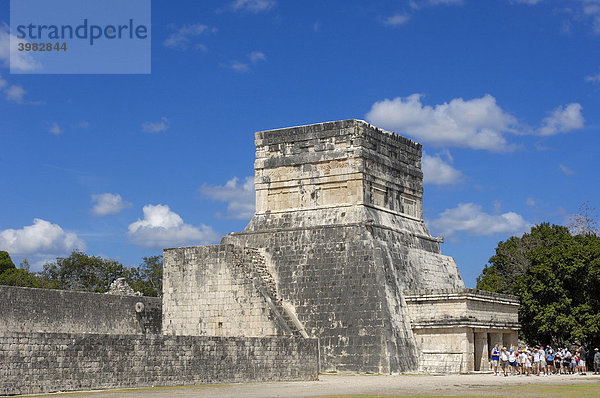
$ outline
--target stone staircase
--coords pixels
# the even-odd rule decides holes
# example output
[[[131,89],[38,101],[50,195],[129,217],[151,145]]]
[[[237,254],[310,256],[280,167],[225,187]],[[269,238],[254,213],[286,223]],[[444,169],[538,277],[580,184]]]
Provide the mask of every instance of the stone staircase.
[[[241,270],[245,277],[251,280],[256,288],[270,307],[275,318],[284,334],[299,337],[307,338],[308,336],[304,328],[289,305],[284,302],[278,294],[276,286],[275,280],[267,268],[265,258],[260,254],[259,250],[254,248],[245,247],[243,248],[234,248],[233,255],[233,264]]]

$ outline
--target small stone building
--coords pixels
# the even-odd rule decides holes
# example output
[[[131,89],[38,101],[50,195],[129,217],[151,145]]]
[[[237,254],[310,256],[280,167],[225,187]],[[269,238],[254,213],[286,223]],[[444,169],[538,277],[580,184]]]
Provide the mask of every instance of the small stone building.
[[[464,372],[487,368],[488,347],[496,343],[516,344],[518,302],[514,298],[466,289],[453,258],[443,255],[440,249],[441,238],[431,237],[425,225],[422,214],[423,182],[421,167],[421,144],[358,120],[344,120],[256,133],[255,187],[256,191],[256,213],[244,231],[227,234],[218,245],[164,249],[163,333],[172,335],[249,336],[287,335],[319,338],[321,370],[389,373],[420,370],[430,372]]]
[[[518,300],[513,296],[471,289],[462,288],[445,290],[405,291],[405,299],[408,305],[408,313],[419,354],[419,370],[430,373],[465,372],[489,370],[489,354],[494,345],[517,348],[517,333],[519,326],[517,320]]]

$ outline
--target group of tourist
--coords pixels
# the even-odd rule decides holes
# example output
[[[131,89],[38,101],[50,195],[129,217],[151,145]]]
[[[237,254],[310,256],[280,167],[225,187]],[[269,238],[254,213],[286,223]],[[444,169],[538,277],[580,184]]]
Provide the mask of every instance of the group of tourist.
[[[587,370],[586,359],[588,352],[583,346],[576,350],[570,350],[566,348],[557,348],[555,351],[550,345],[537,348],[515,349],[504,347],[500,347],[497,343],[491,351],[492,366],[494,375],[499,375],[501,370],[505,377],[512,375],[527,376],[531,375],[542,376],[575,374],[586,375]],[[594,374],[600,374],[600,351],[595,347],[593,358],[593,364],[589,364],[594,369]]]

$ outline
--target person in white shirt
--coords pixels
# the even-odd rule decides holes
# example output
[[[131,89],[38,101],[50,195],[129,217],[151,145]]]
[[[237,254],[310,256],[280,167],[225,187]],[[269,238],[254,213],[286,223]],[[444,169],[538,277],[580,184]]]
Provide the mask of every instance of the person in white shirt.
[[[543,346],[541,346],[539,351],[540,361],[540,371],[543,372],[544,376],[547,376],[547,370],[546,353]]]
[[[501,351],[501,355],[500,357],[501,363],[501,367],[503,371],[505,377],[507,377],[508,376],[507,371],[509,359],[509,355],[505,347],[503,347]]]
[[[509,352],[509,357],[508,357],[510,368],[510,375],[513,376],[516,372],[516,357],[515,353],[512,348],[511,348]]]
[[[526,354],[525,350],[519,350],[518,353],[517,361],[519,374],[520,376],[524,375],[526,371],[525,367],[526,363]]]
[[[533,358],[534,363],[533,366],[533,371],[535,375],[539,376],[540,372],[540,357],[539,350],[535,348],[534,347]]]

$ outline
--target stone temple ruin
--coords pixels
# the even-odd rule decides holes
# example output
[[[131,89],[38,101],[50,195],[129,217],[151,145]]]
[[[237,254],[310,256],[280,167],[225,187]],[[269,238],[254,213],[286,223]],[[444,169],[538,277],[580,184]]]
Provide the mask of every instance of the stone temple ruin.
[[[256,213],[244,231],[227,234],[218,245],[164,249],[163,333],[175,335],[244,336],[288,335],[319,338],[321,371],[357,371],[386,373],[420,370],[430,372],[466,372],[487,367],[489,346],[494,344],[517,345],[518,302],[514,297],[466,289],[453,258],[443,255],[440,249],[441,238],[431,237],[424,223],[422,213],[423,185],[420,144],[359,120],[345,120],[267,131],[257,132],[255,169]]]
[[[453,259],[440,253],[440,238],[431,237],[422,218],[423,189],[420,144],[357,119],[257,132],[255,165],[256,213],[244,231],[226,235],[219,245],[164,249],[163,299],[135,296],[122,281],[116,281],[110,294],[102,294],[0,286],[0,395],[88,389],[271,380],[315,380],[319,372],[342,371],[389,373],[412,371],[451,373],[487,370],[491,345],[516,346],[518,325],[516,297],[466,289]]]

